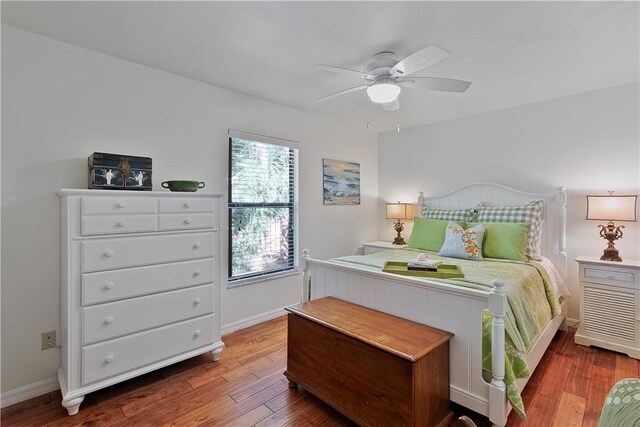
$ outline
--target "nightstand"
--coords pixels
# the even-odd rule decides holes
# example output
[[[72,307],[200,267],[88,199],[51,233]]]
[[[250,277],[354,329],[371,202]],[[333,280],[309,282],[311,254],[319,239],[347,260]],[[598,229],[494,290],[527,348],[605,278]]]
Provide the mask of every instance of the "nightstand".
[[[363,243],[364,250],[364,254],[366,255],[378,252],[388,251],[390,250],[407,248],[409,245],[395,245],[391,242],[383,241],[375,241],[371,242]]]
[[[576,259],[579,265],[580,324],[575,337],[575,343],[588,346],[593,345],[628,354],[632,358],[640,359],[640,261],[630,260],[625,260],[621,262],[607,261],[602,261],[598,258],[581,256]]]

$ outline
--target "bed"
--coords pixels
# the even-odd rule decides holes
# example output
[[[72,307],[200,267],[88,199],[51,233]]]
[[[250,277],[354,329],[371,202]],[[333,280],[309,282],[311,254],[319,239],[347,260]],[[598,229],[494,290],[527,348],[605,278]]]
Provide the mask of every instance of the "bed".
[[[442,329],[456,334],[450,344],[450,400],[488,417],[494,425],[504,426],[512,408],[507,398],[507,387],[505,383],[505,318],[509,309],[503,280],[496,278],[491,283],[493,287],[486,290],[455,286],[440,280],[395,275],[383,272],[378,269],[341,260],[314,260],[309,249],[302,251],[303,274],[302,283],[302,301],[331,296]],[[418,199],[418,213],[425,207],[440,209],[460,209],[473,208],[482,203],[486,206],[521,206],[535,200],[543,200],[540,247],[543,257],[560,278],[566,278],[567,263],[565,230],[566,224],[566,189],[561,186],[556,194],[537,194],[518,191],[499,184],[480,183],[469,185],[439,196],[428,197],[421,193]],[[558,329],[566,331],[566,302],[562,297],[558,302],[557,314],[553,315],[528,348],[524,358],[533,372]],[[483,313],[487,309],[491,314],[491,322],[484,327],[490,329],[491,341],[490,382],[483,380],[483,319]],[[527,378],[515,382],[520,392],[526,384]]]

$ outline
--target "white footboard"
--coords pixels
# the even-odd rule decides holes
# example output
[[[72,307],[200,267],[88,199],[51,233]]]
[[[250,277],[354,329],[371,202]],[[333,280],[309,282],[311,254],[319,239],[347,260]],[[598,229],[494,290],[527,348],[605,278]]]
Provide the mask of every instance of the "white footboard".
[[[395,275],[359,269],[330,262],[311,259],[307,249],[303,253],[303,273],[302,301],[331,296],[451,332],[455,335],[450,342],[450,400],[489,417],[495,425],[505,425],[507,404],[504,380],[504,320],[507,304],[501,280],[494,281],[495,289],[489,293],[436,283],[431,283]],[[493,379],[490,385],[482,379],[482,310],[490,308],[494,316],[493,329]]]

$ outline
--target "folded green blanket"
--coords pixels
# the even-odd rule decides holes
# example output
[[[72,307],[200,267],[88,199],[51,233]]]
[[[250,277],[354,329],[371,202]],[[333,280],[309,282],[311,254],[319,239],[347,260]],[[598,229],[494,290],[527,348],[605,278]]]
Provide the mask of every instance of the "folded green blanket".
[[[505,318],[505,381],[507,388],[507,396],[514,410],[524,419],[525,413],[523,403],[516,384],[517,379],[526,378],[531,374],[526,362],[525,355],[551,319],[561,311],[547,272],[538,262],[525,262],[498,260],[473,261],[440,257],[429,252],[429,257],[433,259],[443,259],[448,264],[457,264],[465,274],[465,278],[451,279],[436,279],[448,284],[487,291],[493,288],[492,281],[498,277],[505,282],[504,289],[507,295],[508,309]],[[386,260],[399,261],[407,261],[416,257],[416,250],[405,249],[378,253],[362,256],[351,256],[336,258],[335,261],[365,266],[371,269],[382,269]],[[483,377],[488,383],[491,379],[491,313],[486,309],[483,315]]]

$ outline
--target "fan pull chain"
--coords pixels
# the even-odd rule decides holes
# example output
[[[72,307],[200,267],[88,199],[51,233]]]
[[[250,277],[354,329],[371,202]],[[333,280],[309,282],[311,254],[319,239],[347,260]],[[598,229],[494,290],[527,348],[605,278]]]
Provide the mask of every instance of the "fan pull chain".
[[[397,111],[397,133],[400,133],[401,130],[400,125],[400,108],[398,108]],[[398,94],[398,102],[400,101],[399,96]]]

